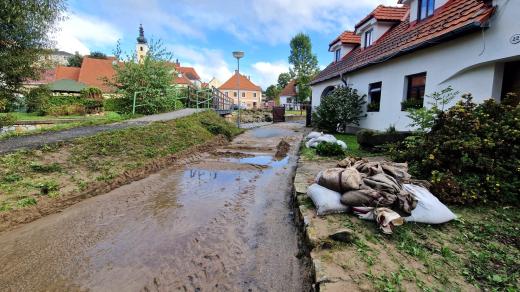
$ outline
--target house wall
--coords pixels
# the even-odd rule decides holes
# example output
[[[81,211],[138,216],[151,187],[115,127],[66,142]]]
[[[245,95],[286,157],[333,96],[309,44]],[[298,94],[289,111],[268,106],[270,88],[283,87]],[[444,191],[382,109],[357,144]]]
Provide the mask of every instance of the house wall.
[[[514,44],[510,42],[512,36],[520,33],[520,24],[517,20],[516,11],[520,11],[520,1],[497,0],[498,8],[490,22],[490,28],[483,32],[477,32],[430,48],[417,51],[380,64],[371,66],[361,70],[346,74],[347,83],[362,94],[367,94],[369,83],[382,81],[380,112],[367,113],[367,117],[361,121],[361,127],[379,130],[383,130],[394,124],[398,130],[407,130],[410,122],[406,112],[402,112],[400,103],[405,98],[406,90],[406,76],[423,72],[427,72],[426,87],[426,95],[437,92],[450,86],[461,93],[472,93],[475,101],[480,102],[489,98],[499,99],[502,86],[503,68],[504,62],[520,58],[520,44]],[[336,78],[313,86],[313,107],[317,106],[323,91],[327,86],[343,84],[340,80]],[[427,107],[429,99],[425,96],[425,104]]]
[[[256,107],[260,107],[261,103],[262,96],[262,92],[260,91],[254,91],[240,90],[240,101],[242,105],[244,105],[248,108],[253,108],[254,106],[254,102],[256,102]],[[238,91],[236,90],[220,90],[225,94],[234,99],[233,100],[234,104],[238,104],[238,97],[235,97],[233,93]],[[242,97],[242,93],[245,93],[245,97]],[[256,92],[256,98],[254,95]]]

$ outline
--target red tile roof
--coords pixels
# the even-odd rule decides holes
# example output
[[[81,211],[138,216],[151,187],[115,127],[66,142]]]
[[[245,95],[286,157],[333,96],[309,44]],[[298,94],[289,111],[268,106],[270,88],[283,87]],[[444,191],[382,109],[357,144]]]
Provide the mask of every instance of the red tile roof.
[[[240,90],[258,91],[262,91],[261,87],[256,85],[252,82],[248,78],[241,74],[240,75],[235,70],[235,74],[218,88],[221,90],[236,90],[237,88],[237,81],[239,78],[240,84]]]
[[[345,31],[335,39],[329,44],[329,48],[335,44],[339,41],[341,41],[342,44],[356,44],[354,45],[360,44],[361,37],[353,32],[351,31]]]
[[[462,34],[482,29],[485,25],[485,23],[494,12],[494,7],[483,0],[449,0],[446,4],[435,11],[434,15],[422,21],[411,23],[406,19],[386,33],[372,45],[367,48],[363,49],[359,47],[348,54],[339,62],[331,63],[328,67],[321,71],[311,84],[315,84],[329,79],[337,77],[341,74],[354,71],[368,66],[386,61],[422,48],[432,46]]]
[[[398,22],[402,21],[407,14],[409,9],[409,6],[398,7],[394,7],[380,5],[375,9],[355,26],[356,29],[371,19],[374,18],[379,21],[393,21]]]
[[[201,79],[193,67],[186,67],[176,66],[176,70],[186,76],[188,79],[193,80],[199,80]]]
[[[284,88],[281,92],[280,95],[281,96],[295,96],[297,95],[296,90],[296,82],[295,80],[291,80]]]
[[[176,84],[187,85],[191,85],[192,83],[192,82],[185,74],[181,73],[176,73],[176,75],[174,77],[174,83]]]
[[[74,80],[78,80],[81,68],[79,67],[75,67],[57,66],[56,69],[56,73],[55,80],[67,79]]]
[[[103,78],[111,80],[115,74],[115,71],[113,67],[113,63],[117,59],[114,57],[109,57],[106,59],[100,59],[88,57],[84,57],[78,79],[77,81],[87,84],[87,85],[99,88],[104,92],[113,92],[115,89],[105,85]]]

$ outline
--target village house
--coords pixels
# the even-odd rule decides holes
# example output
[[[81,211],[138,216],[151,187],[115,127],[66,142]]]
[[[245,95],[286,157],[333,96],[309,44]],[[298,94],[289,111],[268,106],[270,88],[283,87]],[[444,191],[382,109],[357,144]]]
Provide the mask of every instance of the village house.
[[[471,93],[477,103],[490,98],[500,101],[508,92],[520,93],[520,26],[517,17],[520,10],[520,1],[500,0],[400,0],[401,7],[379,6],[355,26],[355,31],[345,31],[329,45],[329,51],[333,53],[333,60],[312,82],[312,107],[318,107],[321,99],[336,87],[344,84],[358,90],[360,94],[367,95],[367,117],[361,120],[360,128],[383,130],[394,124],[398,130],[409,130],[410,121],[407,117],[406,107],[429,106],[429,96],[450,86],[460,93]]]
[[[291,80],[282,90],[280,93],[280,106],[284,106],[286,109],[290,110],[294,110],[299,109],[299,104],[297,101],[297,89],[296,82],[295,80]]]
[[[91,87],[96,87],[100,89],[105,93],[111,93],[115,92],[115,88],[106,85],[105,80],[111,80],[115,74],[114,66],[118,61],[116,57],[112,56],[104,58],[95,58],[88,56],[84,56],[82,62],[81,67],[71,67],[59,65],[52,69],[42,72],[40,80],[28,80],[24,86],[30,88],[45,84],[50,86],[53,91],[61,92],[73,88],[76,90],[80,88]],[[200,88],[202,84],[200,76],[193,67],[182,67],[178,59],[176,62],[171,64],[172,68],[172,83],[181,87],[194,86]],[[149,49],[142,25],[139,28],[139,36],[137,37],[136,52],[137,62],[143,62]]]
[[[238,93],[237,88],[240,92],[240,103],[241,107],[249,109],[258,108],[261,106],[262,98],[262,88],[254,84],[250,79],[250,78],[238,73],[238,71],[235,71],[234,75],[221,85],[218,89],[223,92],[227,96],[233,98],[234,104],[238,106]]]

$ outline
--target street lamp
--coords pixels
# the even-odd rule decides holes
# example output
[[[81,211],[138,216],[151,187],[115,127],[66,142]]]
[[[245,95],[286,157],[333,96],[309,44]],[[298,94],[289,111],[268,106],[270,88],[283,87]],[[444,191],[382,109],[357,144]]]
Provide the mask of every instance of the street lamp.
[[[240,59],[244,57],[244,52],[240,51],[235,51],[231,54],[233,54],[233,57],[237,59],[237,71],[238,75],[237,82],[237,86],[238,104],[238,108],[237,125],[240,129],[240,111],[241,107],[240,98]]]

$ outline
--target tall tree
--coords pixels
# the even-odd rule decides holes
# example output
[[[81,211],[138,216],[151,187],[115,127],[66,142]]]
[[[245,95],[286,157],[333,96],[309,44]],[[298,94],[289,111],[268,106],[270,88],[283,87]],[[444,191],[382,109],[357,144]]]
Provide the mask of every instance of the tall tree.
[[[268,100],[275,100],[279,95],[281,91],[281,89],[276,85],[270,85],[266,90],[266,95]]]
[[[135,112],[143,114],[152,114],[174,109],[175,104],[174,95],[172,88],[174,77],[174,69],[170,61],[172,56],[170,52],[166,50],[160,41],[155,42],[151,40],[150,49],[143,62],[138,62],[137,57],[135,53],[127,54],[125,60],[119,62],[114,65],[115,75],[112,80],[105,79],[105,84],[112,87],[117,88],[117,92],[122,96],[118,101],[118,111],[128,113],[132,111],[134,94],[135,94],[137,107]],[[119,42],[114,52],[119,59],[121,56],[121,51]]]
[[[82,54],[81,56],[77,50],[75,53],[75,54],[69,57],[68,56],[67,62],[68,62],[67,66],[70,67],[81,67],[83,58]]]
[[[101,52],[97,51],[93,52],[91,52],[89,56],[89,57],[97,59],[107,59],[107,55]]]
[[[64,0],[20,0],[16,1],[0,1],[0,110],[7,110],[9,105],[13,100],[16,93],[20,92],[20,88],[23,81],[29,78],[38,78],[42,68],[41,56],[53,47],[52,42],[49,38],[49,34],[55,27],[56,22],[61,18],[62,13],[65,9]]]
[[[282,74],[281,72],[278,78],[278,87],[281,89],[285,88],[290,81],[292,80],[294,76],[291,76],[291,74],[287,72],[283,72]]]
[[[297,98],[300,103],[309,99],[311,95],[311,92],[309,84],[312,79],[319,70],[318,63],[316,55],[312,53],[312,44],[309,36],[300,32],[290,42],[291,51],[288,60],[292,67],[290,71],[292,75],[296,77],[298,89],[298,96]]]

